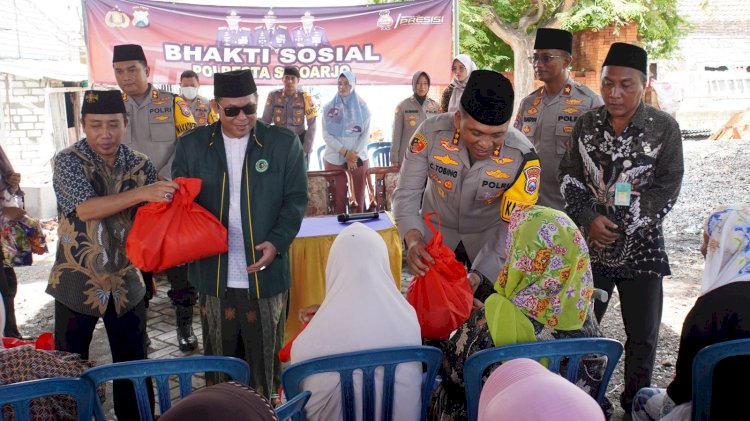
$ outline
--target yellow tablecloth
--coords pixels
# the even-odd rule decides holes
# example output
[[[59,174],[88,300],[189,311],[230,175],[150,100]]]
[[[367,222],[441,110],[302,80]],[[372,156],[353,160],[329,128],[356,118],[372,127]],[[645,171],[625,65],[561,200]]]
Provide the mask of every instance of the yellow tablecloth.
[[[291,274],[292,280],[290,295],[289,315],[286,322],[284,344],[294,337],[301,327],[298,317],[299,309],[309,305],[322,303],[325,296],[325,268],[330,249],[335,238],[347,225],[338,223],[335,216],[304,218],[300,232],[290,247]],[[377,231],[383,238],[388,249],[391,269],[396,285],[400,290],[402,263],[402,251],[400,235],[389,212],[382,213],[379,220],[364,223]],[[367,255],[361,257],[366,260]]]

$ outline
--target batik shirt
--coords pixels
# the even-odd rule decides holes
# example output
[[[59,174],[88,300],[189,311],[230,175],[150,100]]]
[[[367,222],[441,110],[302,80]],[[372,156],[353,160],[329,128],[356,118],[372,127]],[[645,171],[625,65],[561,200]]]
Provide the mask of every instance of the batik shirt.
[[[633,278],[637,276],[663,276],[671,274],[664,243],[662,221],[674,204],[678,196],[684,171],[680,128],[678,124],[670,115],[642,103],[622,133],[616,136],[605,106],[590,111],[579,118],[573,132],[570,145],[560,165],[559,176],[567,212],[588,238],[590,224],[599,215],[604,215],[618,226],[619,239],[601,251],[590,248],[593,273],[612,278]],[[616,183],[629,183],[631,187],[630,205],[614,205]]]
[[[152,164],[143,154],[136,152],[124,145],[120,145],[114,166],[110,168],[91,148],[85,138],[60,152],[54,159],[53,186],[57,197],[59,214],[58,234],[59,238],[56,260],[51,272],[46,292],[73,311],[92,316],[103,316],[110,302],[114,299],[114,309],[119,316],[137,305],[145,295],[145,287],[139,271],[130,261],[125,252],[125,243],[133,221],[136,207],[129,208],[105,218],[86,221],[80,219],[76,211],[77,206],[92,198],[117,194],[156,182],[157,174]]]

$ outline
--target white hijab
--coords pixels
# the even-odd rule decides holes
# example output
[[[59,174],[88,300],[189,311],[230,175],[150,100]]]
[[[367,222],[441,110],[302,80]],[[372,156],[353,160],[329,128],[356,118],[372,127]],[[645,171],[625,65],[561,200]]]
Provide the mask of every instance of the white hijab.
[[[704,295],[713,290],[733,282],[750,281],[750,206],[746,205],[728,207],[714,212],[709,217],[706,224],[705,231],[709,236],[709,241],[707,251],[700,295]]]
[[[326,268],[326,296],[321,306],[306,328],[293,343],[291,353],[291,364],[318,357],[356,351],[401,346],[421,345],[420,328],[415,311],[397,289],[390,268],[387,248],[381,236],[373,230],[360,223],[353,223],[337,236],[331,248]],[[307,420],[343,420],[338,373],[325,373],[312,376],[303,381],[303,389],[312,391],[312,396],[306,407]],[[393,419],[401,421],[418,420],[420,415],[422,370],[420,363],[409,363],[397,366]],[[382,399],[382,368],[376,371],[376,419],[379,419]],[[355,398],[357,421],[361,419],[362,400],[359,392]],[[361,390],[361,373],[356,371],[354,381],[355,391]]]
[[[465,88],[467,82],[472,72],[477,69],[475,64],[469,55],[465,54],[460,54],[455,57],[453,61],[459,60],[466,68],[467,72],[466,80],[460,81],[454,78],[450,85],[453,89],[449,103],[447,112],[456,112],[459,108],[460,100]]]

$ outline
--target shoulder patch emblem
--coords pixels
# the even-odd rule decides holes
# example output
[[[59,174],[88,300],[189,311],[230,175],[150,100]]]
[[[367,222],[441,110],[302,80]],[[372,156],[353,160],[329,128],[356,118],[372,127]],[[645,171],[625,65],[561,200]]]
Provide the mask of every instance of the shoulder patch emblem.
[[[562,113],[571,114],[576,114],[581,112],[581,110],[577,108],[573,107],[568,107],[560,111],[564,112]]]
[[[540,166],[530,166],[523,170],[526,178],[526,182],[524,188],[525,192],[532,196],[535,193],[539,186],[539,181],[541,170]]]
[[[442,139],[444,140],[440,140],[440,143],[443,148],[451,152],[459,152],[461,148],[452,145],[450,141],[448,140]]]
[[[417,133],[412,139],[409,145],[409,149],[412,154],[416,154],[420,153],[426,149],[427,145],[427,140],[423,133]]]
[[[499,158],[493,158],[495,157],[491,158],[496,164],[501,165],[502,165],[514,162],[515,161],[511,158],[507,157]]]
[[[447,154],[442,156],[438,155],[434,155],[433,158],[444,164],[449,165],[457,165],[460,163],[459,162],[453,159],[450,155]]]
[[[583,100],[576,98],[568,98],[570,99],[565,99],[563,102],[568,105],[580,105],[583,101]]]
[[[184,100],[180,99],[176,101],[176,102],[181,111],[182,115],[186,117],[190,117],[191,113],[189,107],[185,102]]]
[[[485,171],[486,174],[494,178],[499,179],[505,179],[510,178],[510,176],[499,169],[497,169],[493,171]]]

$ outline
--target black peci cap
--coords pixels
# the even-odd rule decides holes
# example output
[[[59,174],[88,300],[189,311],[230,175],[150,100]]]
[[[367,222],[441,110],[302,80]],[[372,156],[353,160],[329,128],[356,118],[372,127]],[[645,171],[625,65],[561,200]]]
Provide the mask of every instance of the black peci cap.
[[[90,90],[85,92],[81,112],[83,114],[111,114],[126,113],[125,106],[122,97],[122,93],[118,90]]]
[[[125,44],[123,45],[118,45],[114,46],[113,59],[113,63],[125,61],[138,60],[147,61],[143,50],[140,45],[132,44]]]
[[[609,66],[618,66],[629,67],[640,71],[645,74],[648,74],[647,65],[648,67],[648,59],[647,52],[643,49],[635,45],[617,42],[612,44],[608,53],[603,63],[602,67]]]
[[[572,55],[573,39],[572,33],[561,29],[545,28],[539,28],[537,30],[534,47],[535,50],[548,49],[554,49],[566,51]]]
[[[510,81],[498,72],[487,70],[475,70],[470,75],[460,101],[462,108],[474,119],[483,124],[495,126],[504,124],[511,118],[513,111],[514,92]]]
[[[236,70],[223,73],[216,73],[214,76],[214,96],[217,98],[237,98],[246,96],[257,92],[257,88],[250,70]]]

